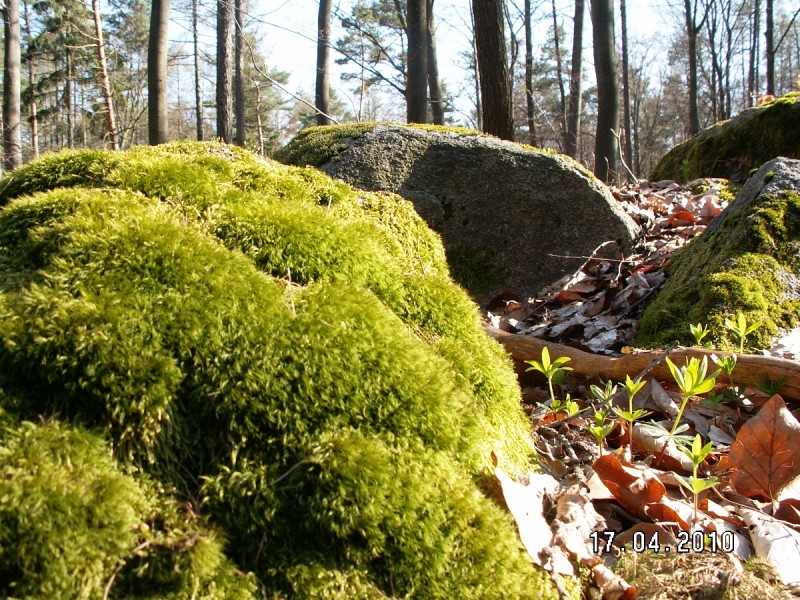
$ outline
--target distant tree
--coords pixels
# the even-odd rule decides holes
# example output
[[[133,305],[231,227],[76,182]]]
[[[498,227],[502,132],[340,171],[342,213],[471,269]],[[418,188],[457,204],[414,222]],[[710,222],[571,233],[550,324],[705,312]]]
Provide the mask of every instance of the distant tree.
[[[4,69],[3,92],[3,142],[4,168],[11,171],[22,165],[21,139],[21,50],[20,5],[19,0],[5,0],[3,12],[4,26]]]
[[[148,140],[150,145],[156,145],[164,143],[168,140],[167,70],[168,56],[168,46],[169,0],[152,0],[150,35],[148,49]]]
[[[437,49],[434,14],[434,0],[427,0],[426,14],[427,18],[427,24],[426,28],[427,36],[427,58],[428,84],[430,99],[430,103],[433,123],[437,125],[444,125],[445,117],[445,105],[442,87],[439,75]]]
[[[551,0],[551,11],[553,23],[553,42],[554,46],[557,81],[560,103],[560,108],[559,123],[566,139],[567,126],[566,122],[567,116],[566,96],[562,69],[563,59],[560,47],[560,40],[559,31],[561,28],[558,22],[555,0]]]
[[[329,83],[331,31],[331,20],[332,0],[319,0],[318,26],[317,53],[316,82],[315,105],[318,110],[315,117],[317,125],[331,125],[333,121],[329,118],[330,110],[330,87]]]
[[[195,102],[195,114],[196,140],[201,142],[204,138],[203,113],[200,60],[199,39],[199,21],[198,0],[192,0],[192,31],[194,80]]]
[[[632,154],[632,133],[631,100],[629,76],[629,61],[626,6],[626,0],[620,0],[621,45],[622,55],[623,113],[623,120],[624,138],[623,153],[626,164],[630,167],[633,165]]]
[[[217,29],[216,70],[217,74],[216,85],[216,103],[217,137],[227,144],[232,142],[233,110],[232,82],[233,78],[232,56],[233,36],[233,8],[229,0],[217,0]]]
[[[242,6],[242,0],[235,0],[234,7],[234,84],[235,108],[234,112],[235,122],[235,144],[243,147],[245,143],[245,90],[244,67],[244,44],[243,21],[244,12]]]
[[[533,47],[532,24],[532,11],[531,0],[525,0],[524,5],[524,15],[523,15],[525,35],[525,85],[526,107],[526,119],[528,128],[529,142],[532,146],[536,146],[538,141],[537,139],[535,115],[535,104],[533,90]]]
[[[472,7],[474,15],[474,30],[481,94],[483,131],[503,139],[513,140],[513,125],[510,76],[507,63],[502,0],[472,0]]]
[[[608,181],[615,176],[617,161],[617,142],[619,93],[615,68],[613,0],[591,0],[591,17],[593,29],[595,68],[598,92],[597,128],[595,146],[595,157],[594,174],[603,181]]]
[[[697,57],[698,35],[701,31],[708,12],[704,13],[703,17],[699,19],[699,10],[700,0],[684,0],[684,12],[688,44],[688,85],[689,107],[689,135],[693,135],[699,132],[700,128],[698,97],[698,61]]]
[[[105,52],[105,45],[101,20],[99,0],[92,0],[92,12],[95,29],[95,42],[98,60],[99,77],[105,105],[106,117],[106,122],[108,130],[108,138],[113,150],[118,150],[116,131],[116,122],[112,96],[112,91],[108,71]]]
[[[407,0],[408,69],[406,91],[407,119],[408,123],[426,123],[428,111],[427,96],[427,81],[428,77],[427,58],[427,0]]]
[[[766,93],[769,95],[775,95],[775,52],[774,29],[774,0],[766,0],[765,13],[766,68]]]
[[[566,136],[565,153],[573,158],[577,157],[580,128],[581,104],[582,58],[583,20],[585,10],[584,5],[584,0],[575,0],[572,59],[570,82],[569,103],[566,124]]]
[[[36,80],[34,53],[30,51],[33,38],[31,27],[31,22],[28,3],[23,1],[27,44],[26,60],[28,71],[29,94],[28,98],[28,102],[30,113],[30,133],[33,159],[39,157],[39,136],[38,125],[37,96],[35,88]]]

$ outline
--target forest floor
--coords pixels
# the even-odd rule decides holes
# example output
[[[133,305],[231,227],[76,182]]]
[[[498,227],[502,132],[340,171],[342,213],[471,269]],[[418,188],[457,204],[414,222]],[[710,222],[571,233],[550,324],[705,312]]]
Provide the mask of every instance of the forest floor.
[[[765,381],[759,386],[736,385],[735,361],[730,373],[714,373],[725,356],[721,351],[703,373],[703,362],[676,365],[671,381],[632,373],[627,383],[569,374],[569,359],[543,355],[519,376],[523,387],[523,406],[531,420],[542,471],[517,483],[498,469],[505,499],[519,526],[522,540],[535,562],[556,574],[579,575],[572,567],[579,561],[593,575],[582,579],[584,598],[800,598],[800,400],[780,397],[780,382]],[[665,268],[675,251],[701,232],[727,203],[724,183],[707,179],[685,188],[673,182],[642,182],[611,191],[642,228],[643,234],[630,254],[610,258],[581,257],[576,271],[534,298],[523,299],[507,292],[498,295],[487,307],[488,322],[499,329],[609,357],[628,353],[643,310],[666,279]],[[800,334],[795,330],[780,338],[763,354],[793,360],[800,355]]]

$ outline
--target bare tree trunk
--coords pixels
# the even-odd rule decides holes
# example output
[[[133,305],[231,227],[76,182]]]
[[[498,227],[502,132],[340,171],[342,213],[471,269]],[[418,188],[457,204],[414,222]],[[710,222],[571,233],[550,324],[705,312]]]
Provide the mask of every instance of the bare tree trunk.
[[[92,7],[95,30],[95,37],[100,75],[100,79],[106,110],[106,120],[109,138],[112,150],[117,150],[118,146],[116,136],[116,130],[115,115],[113,106],[112,93],[107,67],[100,12],[99,0],[92,0]]]
[[[769,95],[775,95],[775,56],[774,33],[774,0],[766,0],[765,17],[766,23],[765,32],[766,54],[766,84],[767,88],[766,93]]]
[[[407,0],[407,21],[408,55],[406,97],[407,107],[407,123],[427,123],[427,77],[428,73],[427,58],[427,0]]]
[[[471,39],[472,59],[472,66],[475,88],[476,126],[478,130],[483,131],[483,111],[481,97],[480,74],[478,64],[476,39],[474,34],[475,28],[475,16],[472,3],[470,3],[470,12],[473,34]]]
[[[235,118],[236,127],[235,144],[241,147],[245,146],[245,98],[244,65],[243,13],[242,8],[242,0],[235,0],[234,19],[235,35],[234,33],[235,45]]]
[[[258,135],[258,141],[259,153],[262,157],[266,156],[264,142],[263,128],[261,114],[261,87],[256,83],[256,115]]]
[[[445,107],[439,74],[434,15],[434,0],[427,0],[427,5],[426,9],[427,15],[427,55],[428,85],[433,123],[437,125],[444,125],[445,119]]]
[[[697,55],[697,39],[699,31],[702,29],[705,18],[698,24],[697,21],[697,8],[699,0],[684,0],[685,17],[688,40],[688,56],[689,64],[688,83],[689,105],[689,135],[694,135],[699,132],[700,126],[698,100],[698,85],[697,76],[698,72]]]
[[[533,93],[533,61],[532,38],[532,13],[531,0],[525,0],[524,7],[525,47],[525,79],[526,101],[526,110],[527,122],[529,133],[529,141],[532,146],[537,146],[537,139],[535,119],[535,105]]]
[[[506,54],[502,0],[472,0],[475,26],[475,38],[482,104],[482,118],[484,131],[502,139],[513,140],[513,127],[511,89]]]
[[[333,123],[328,116],[330,112],[330,91],[329,80],[331,21],[332,0],[319,0],[317,58],[315,105],[317,110],[316,119],[317,125],[330,125]]]
[[[573,41],[569,104],[567,119],[565,153],[573,158],[577,158],[580,129],[581,106],[582,60],[582,49],[584,6],[584,0],[575,0],[575,7]]]
[[[31,132],[32,152],[33,158],[39,157],[39,144],[38,119],[35,86],[35,68],[33,55],[29,53],[27,62],[28,66],[30,94],[30,120]],[[27,39],[31,39],[31,32],[30,17],[27,2],[23,2],[24,8],[24,14],[26,29]]]
[[[564,138],[564,142],[566,142],[567,123],[566,122],[567,117],[566,96],[562,68],[562,60],[560,46],[558,29],[559,29],[556,10],[555,0],[551,0],[554,40],[554,47],[556,63],[557,77],[557,81],[559,89],[561,116],[560,114],[560,121]]]
[[[67,126],[67,148],[74,148],[74,120],[73,107],[74,101],[73,97],[72,60],[72,50],[67,46],[65,53],[66,66],[65,89],[64,97],[65,103]]]
[[[3,97],[3,142],[4,168],[8,170],[16,169],[22,165],[21,139],[21,50],[20,7],[19,0],[5,0],[5,6],[3,10],[4,24],[4,64]]]
[[[758,73],[759,55],[759,43],[760,37],[759,33],[760,25],[760,0],[755,0],[754,2],[751,44],[749,59],[748,84],[748,101],[751,106],[755,104],[755,100],[758,95],[757,91],[759,75]]]
[[[199,46],[198,23],[199,19],[198,10],[198,0],[192,0],[192,25],[194,64],[195,109],[196,131],[196,140],[201,142],[204,138],[203,123],[203,109],[201,93],[201,82],[200,63]]]
[[[229,0],[217,0],[217,67],[216,100],[217,137],[226,143],[232,143],[232,115],[233,109],[232,94],[232,7]]]
[[[631,102],[629,76],[629,63],[627,29],[626,0],[620,0],[621,26],[621,35],[622,63],[623,97],[624,143],[623,154],[627,165],[632,166],[632,131]]]
[[[612,0],[591,0],[591,18],[593,27],[595,68],[598,90],[598,108],[594,174],[602,181],[608,181],[615,176],[617,161],[617,140],[615,133],[618,128],[618,115],[619,93],[615,68],[616,63],[614,48],[614,25]]]
[[[148,48],[148,141],[150,145],[158,145],[166,142],[168,138],[168,107],[167,103],[168,47],[169,0],[152,0],[149,43]]]

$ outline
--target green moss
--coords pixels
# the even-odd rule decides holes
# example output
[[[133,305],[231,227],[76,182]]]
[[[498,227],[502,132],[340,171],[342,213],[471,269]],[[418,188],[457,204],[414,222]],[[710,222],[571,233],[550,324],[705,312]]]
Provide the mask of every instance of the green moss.
[[[707,238],[695,240],[676,254],[669,267],[669,279],[660,293],[644,314],[636,343],[648,346],[666,346],[675,341],[691,345],[689,323],[703,322],[709,325],[715,337],[715,343],[721,347],[733,347],[733,341],[724,326],[724,320],[738,311],[743,311],[749,323],[760,322],[761,326],[749,340],[757,347],[767,347],[779,328],[791,326],[797,319],[797,301],[790,301],[782,281],[800,269],[800,195],[786,191],[778,197],[764,195],[748,210],[732,216],[717,230]]]
[[[474,304],[449,278],[441,244],[405,202],[392,195],[358,193],[311,170],[286,167],[218,144],[179,144],[118,154],[97,190],[83,187],[68,177],[48,177],[58,161],[28,166],[37,181],[69,182],[66,187],[11,200],[0,213],[0,415],[5,423],[47,416],[104,432],[122,472],[133,469],[159,482],[142,492],[145,509],[160,515],[147,521],[153,537],[123,538],[125,550],[147,541],[147,552],[103,558],[99,573],[123,565],[113,584],[135,596],[183,597],[190,582],[210,599],[217,590],[252,589],[250,580],[236,577],[227,565],[256,573],[269,593],[311,597],[369,597],[376,594],[429,597],[549,597],[552,585],[529,565],[510,521],[475,485],[489,471],[491,450],[497,451],[509,471],[529,469],[532,449],[513,371],[503,350],[483,333]],[[203,497],[199,525],[189,527],[176,505]],[[223,555],[222,537],[231,541]]]
[[[670,179],[685,181],[702,177],[720,177],[739,182],[746,180],[751,171],[777,156],[800,158],[800,138],[794,134],[800,127],[800,93],[790,93],[768,104],[755,108],[748,109],[739,116],[725,122],[717,124],[675,147],[660,160],[648,178],[652,180]]]

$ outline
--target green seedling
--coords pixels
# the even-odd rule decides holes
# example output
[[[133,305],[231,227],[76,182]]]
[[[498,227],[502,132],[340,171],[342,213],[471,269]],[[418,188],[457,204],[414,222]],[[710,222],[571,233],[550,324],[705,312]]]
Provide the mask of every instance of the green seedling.
[[[562,413],[566,413],[567,417],[572,417],[580,413],[581,410],[577,402],[571,399],[570,394],[567,394],[565,400],[563,401],[556,399],[552,400],[549,409],[551,413],[555,414]]]
[[[692,462],[693,466],[693,472],[692,477],[686,478],[676,475],[677,480],[692,493],[694,497],[694,519],[697,520],[698,504],[699,494],[705,490],[714,487],[717,483],[717,477],[713,476],[705,479],[698,477],[698,470],[699,466],[708,456],[714,450],[711,441],[703,446],[701,437],[698,433],[692,442],[691,448],[681,447],[679,448]]]
[[[717,366],[723,372],[727,375],[731,388],[735,387],[732,377],[732,373],[737,363],[737,356],[734,354],[728,354],[718,357],[714,354],[711,355],[712,360]]]
[[[601,410],[594,413],[594,423],[589,422],[584,425],[585,429],[597,440],[599,447],[601,456],[602,456],[605,439],[614,429],[617,425],[613,421],[607,422],[608,411]]]
[[[725,319],[724,324],[725,328],[731,331],[735,335],[739,342],[739,353],[744,354],[744,343],[747,336],[755,331],[760,325],[760,323],[754,323],[748,326],[745,315],[741,311],[737,311],[736,316],[736,320],[730,319]]]
[[[542,348],[541,361],[532,360],[525,363],[532,365],[525,372],[537,371],[545,375],[548,381],[551,402],[555,402],[555,397],[553,385],[554,379],[559,385],[562,384],[567,371],[574,370],[570,367],[561,366],[571,359],[568,357],[560,357],[551,362],[549,351],[547,347]]]
[[[712,409],[718,408],[725,398],[726,395],[710,391],[707,396],[702,402],[702,405]]]
[[[699,323],[695,325],[690,324],[690,330],[696,342],[696,346],[701,347],[704,345],[703,342],[704,338],[711,332],[703,323]]]
[[[784,387],[785,377],[782,376],[775,380],[770,379],[769,377],[765,375],[757,383],[757,388],[762,392],[771,396],[777,394]]]
[[[616,392],[617,385],[613,384],[611,380],[606,382],[604,389],[594,384],[590,385],[590,391],[595,398],[600,401],[600,407],[607,406]]]
[[[629,439],[629,448],[632,456],[632,448],[633,426],[634,422],[650,414],[650,412],[642,409],[633,410],[633,398],[645,385],[645,381],[635,380],[631,380],[630,376],[626,374],[626,380],[624,384],[628,399],[628,411],[623,410],[615,407],[614,412],[628,423]]]
[[[703,356],[702,362],[695,357],[690,358],[686,364],[679,369],[669,358],[665,360],[683,396],[677,416],[669,433],[670,437],[674,435],[679,424],[688,401],[691,396],[706,393],[712,390],[716,379],[720,372],[720,369],[707,376],[708,364],[707,356]]]

